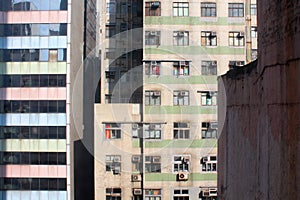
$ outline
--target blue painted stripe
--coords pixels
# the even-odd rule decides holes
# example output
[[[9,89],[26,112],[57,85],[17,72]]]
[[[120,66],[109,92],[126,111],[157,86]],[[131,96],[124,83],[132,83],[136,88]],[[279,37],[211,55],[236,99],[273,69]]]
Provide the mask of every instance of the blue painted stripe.
[[[23,113],[21,114],[18,113],[14,114],[0,114],[0,125],[3,126],[66,126],[66,114],[64,113],[57,113],[59,114],[53,113],[36,113],[38,114],[33,113],[27,114]]]
[[[54,49],[61,48],[67,48],[67,36],[50,36],[46,37],[32,36],[26,37],[0,37],[0,49],[36,49],[47,48],[45,49],[54,48]]]
[[[0,200],[67,200],[67,191],[0,191]]]

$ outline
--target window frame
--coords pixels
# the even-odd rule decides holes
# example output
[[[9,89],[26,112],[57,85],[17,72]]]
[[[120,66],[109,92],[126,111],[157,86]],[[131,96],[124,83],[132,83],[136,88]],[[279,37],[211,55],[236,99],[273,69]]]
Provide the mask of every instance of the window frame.
[[[245,41],[244,32],[238,31],[230,31],[229,34],[229,38],[228,36],[229,42],[229,46],[232,47],[244,47],[245,45]]]
[[[119,123],[105,123],[104,126],[105,139],[109,140],[113,139],[112,140],[122,139],[122,125]]]
[[[217,15],[217,4],[214,2],[201,2],[201,17],[216,17]]]
[[[204,172],[213,173],[217,173],[217,156],[215,155],[209,155],[211,156],[206,156],[202,157],[200,161],[201,167],[201,171]],[[212,159],[213,158],[215,159]]]
[[[190,172],[191,170],[191,155],[187,154],[183,154],[179,155],[173,155],[172,164],[172,171],[173,173],[186,172]]]
[[[219,124],[216,123],[218,122],[202,122],[201,131],[201,138],[204,139],[217,139],[218,135],[218,127],[214,127]]]
[[[244,3],[228,3],[228,17],[244,17],[245,13],[244,15]]]
[[[161,91],[155,90],[146,90],[145,93],[145,106],[160,106],[161,104]]]
[[[219,105],[217,103],[217,91],[204,91],[200,92],[201,94],[201,106],[215,106]]]
[[[145,200],[161,200],[162,198],[162,194],[161,189],[145,189]]]
[[[189,31],[173,31],[173,46],[189,46]]]
[[[212,31],[201,31],[201,46],[217,46],[217,36],[216,32]]]
[[[148,61],[146,62],[145,63],[145,74],[147,75],[154,76],[158,76],[162,74],[160,74],[161,70],[161,62],[157,61]]]
[[[187,90],[174,90],[173,93],[173,105],[176,106],[188,106],[190,103],[190,92]]]
[[[173,76],[181,77],[182,76],[189,76],[190,74],[190,62],[188,61],[175,61],[177,62],[173,62]]]
[[[145,173],[161,173],[161,156],[145,156]],[[154,159],[159,159],[159,162],[156,162],[158,161]]]
[[[114,175],[121,174],[121,155],[106,155],[105,158],[105,172],[113,172]]]
[[[159,46],[161,43],[161,31],[151,31],[147,30],[146,32],[145,30],[145,46]]]
[[[189,134],[191,134],[190,127],[190,123],[188,122],[174,122],[173,125],[173,139],[178,140],[186,140],[190,139],[191,135]]]
[[[217,70],[218,68],[217,61],[215,60],[202,60],[201,63],[201,75],[214,76],[218,75],[217,74]]]
[[[161,16],[161,2],[159,1],[150,1],[145,2],[145,16]],[[159,5],[158,6],[154,3],[159,3]]]
[[[189,16],[189,3],[187,2],[173,2],[173,16],[178,17],[184,17]]]
[[[162,124],[157,123],[154,123],[150,124],[144,124],[143,128],[144,132],[144,139],[147,140],[161,140],[162,138]],[[148,131],[148,135],[147,133]]]

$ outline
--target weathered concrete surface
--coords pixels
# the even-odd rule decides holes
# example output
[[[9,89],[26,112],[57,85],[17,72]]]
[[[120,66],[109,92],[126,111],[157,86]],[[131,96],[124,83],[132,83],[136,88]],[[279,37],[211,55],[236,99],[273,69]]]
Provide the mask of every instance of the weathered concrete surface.
[[[270,200],[285,199],[300,200],[300,194],[300,76],[300,0],[291,1],[285,0],[266,0],[258,1],[259,43],[259,62],[248,65],[243,68],[234,70],[219,78],[219,84],[224,83],[227,102],[225,123],[219,139],[218,156],[218,183],[220,199],[236,200],[235,199],[251,200],[255,199],[260,200],[268,199]]]

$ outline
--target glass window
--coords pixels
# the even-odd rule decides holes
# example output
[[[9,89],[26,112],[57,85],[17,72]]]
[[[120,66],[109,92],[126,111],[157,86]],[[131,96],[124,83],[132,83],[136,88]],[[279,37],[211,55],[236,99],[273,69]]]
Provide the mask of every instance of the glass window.
[[[119,155],[106,155],[106,172],[109,172],[112,171],[114,175],[119,174],[121,173],[121,156]]]
[[[189,139],[190,137],[190,128],[189,123],[175,122],[174,124],[174,128],[173,133],[174,139]]]
[[[244,46],[244,32],[229,32],[229,46]]]
[[[187,61],[181,61],[177,62],[174,62],[173,65],[173,75],[176,76],[188,76],[190,72],[188,71],[190,71],[189,66],[189,62]]]
[[[48,61],[49,55],[49,50],[47,49],[41,49],[40,52],[40,59],[39,57],[40,61]]]
[[[173,94],[173,105],[181,105],[179,106],[185,105],[189,105],[189,91],[174,91]]]
[[[113,123],[109,123],[111,124],[105,124],[105,138],[108,139],[120,139],[121,137],[121,124]]]
[[[57,61],[66,61],[66,49],[58,49]]]
[[[218,123],[216,122],[202,122],[202,139],[211,139],[211,138],[215,139],[217,138],[218,130]]]
[[[161,103],[161,95],[160,91],[145,91],[145,105],[160,105]]]
[[[52,50],[49,50],[49,59],[48,57],[49,61],[50,62],[57,62],[58,60],[58,50],[54,49],[50,49]]]
[[[208,31],[202,31],[201,34],[201,45],[204,46],[217,46],[217,36],[216,32]]]
[[[189,16],[189,3],[186,3],[177,2],[173,3],[173,16]]]
[[[161,3],[158,1],[154,1],[156,2],[146,2],[145,5],[145,16],[160,16],[161,14]]]
[[[47,108],[49,108],[48,112],[51,113],[57,113],[58,104],[57,106],[58,102],[56,101],[49,101],[48,104],[49,102],[49,107]]]
[[[201,64],[201,74],[204,75],[217,75],[217,61],[202,61]]]
[[[174,31],[173,34],[173,45],[176,46],[188,46],[189,44],[189,32],[187,31]]]
[[[243,17],[244,15],[244,4],[242,3],[229,3],[228,6],[229,17]]]
[[[161,171],[161,156],[145,156],[145,172],[148,173],[160,173]]]
[[[148,75],[160,75],[161,62],[152,61],[150,62],[145,62],[145,74]]]
[[[145,189],[145,200],[161,200],[162,198],[162,196],[161,189]]]
[[[145,45],[160,45],[160,31],[145,31]]]
[[[216,106],[217,104],[217,92],[213,91],[204,91],[206,92],[201,92],[201,105],[204,106]]]
[[[190,160],[191,156],[189,155],[175,155],[173,158],[173,172],[180,172],[184,171],[189,172],[190,170]]]
[[[256,26],[252,26],[251,29],[251,37],[253,38],[257,38],[257,27]]]
[[[162,129],[161,124],[144,124],[144,129],[145,139],[161,139],[161,137]]]
[[[202,157],[200,161],[200,162],[202,166],[202,171],[207,172],[216,172],[217,170],[217,156],[205,156],[207,157]]]
[[[216,17],[216,3],[212,3],[202,2],[201,5],[201,16],[204,17]]]
[[[251,4],[251,15],[257,15],[257,5],[255,4]]]

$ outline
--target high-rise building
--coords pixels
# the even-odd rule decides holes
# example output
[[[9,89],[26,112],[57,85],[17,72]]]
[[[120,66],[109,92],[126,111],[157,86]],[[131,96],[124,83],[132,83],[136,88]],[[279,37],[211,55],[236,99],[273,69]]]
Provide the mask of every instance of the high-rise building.
[[[154,200],[166,199],[183,200],[190,199],[215,200],[217,196],[217,170],[218,166],[217,145],[218,130],[217,113],[217,75],[223,74],[230,69],[238,67],[255,59],[256,37],[256,2],[241,0],[191,1],[182,0],[178,1],[165,0],[161,1],[115,0],[102,1],[100,19],[102,37],[101,42],[101,59],[100,104],[95,104],[95,130],[94,135],[95,177],[95,196],[96,200],[105,199],[139,199]]]
[[[75,90],[74,83],[78,75],[84,58],[95,47],[96,33],[96,5],[95,0],[80,1],[62,0],[20,0],[16,1],[6,0],[1,0],[0,5],[0,199],[7,200],[12,199],[19,200],[43,200],[47,199],[56,200],[74,199],[74,195],[70,195],[75,181],[73,175],[74,161],[72,153],[75,148],[71,142],[77,139],[72,111],[74,110],[72,95]],[[89,184],[93,186],[91,180]]]

